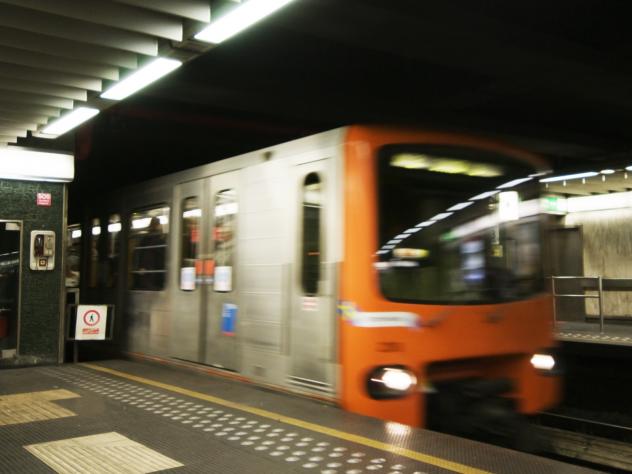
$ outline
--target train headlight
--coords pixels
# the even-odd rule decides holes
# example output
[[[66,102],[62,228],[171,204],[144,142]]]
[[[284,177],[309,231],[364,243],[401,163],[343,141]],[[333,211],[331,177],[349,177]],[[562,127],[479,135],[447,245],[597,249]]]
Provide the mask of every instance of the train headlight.
[[[549,354],[534,354],[531,358],[530,362],[535,369],[543,371],[550,371],[554,369],[556,363],[554,357]]]
[[[367,389],[370,396],[375,399],[390,399],[403,397],[415,391],[417,387],[417,378],[411,370],[402,366],[394,366],[390,367],[378,367],[369,373],[367,381]]]

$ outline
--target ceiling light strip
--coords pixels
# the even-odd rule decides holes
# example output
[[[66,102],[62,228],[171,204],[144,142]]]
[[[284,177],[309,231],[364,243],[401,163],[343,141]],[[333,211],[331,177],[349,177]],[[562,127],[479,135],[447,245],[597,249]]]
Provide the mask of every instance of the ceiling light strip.
[[[285,6],[294,0],[250,0],[232,10],[224,16],[213,22],[195,36],[195,39],[215,44],[219,44],[251,26]]]
[[[102,98],[113,100],[121,100],[129,96],[168,74],[182,65],[181,61],[174,59],[159,57],[142,67],[101,94]]]

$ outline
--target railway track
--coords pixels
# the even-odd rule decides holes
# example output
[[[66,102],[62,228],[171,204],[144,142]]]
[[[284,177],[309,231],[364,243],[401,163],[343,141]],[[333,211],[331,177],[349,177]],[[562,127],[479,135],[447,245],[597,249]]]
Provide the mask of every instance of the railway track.
[[[612,472],[632,472],[632,431],[631,427],[602,422],[566,415],[550,413],[543,413],[540,418],[542,430],[549,441],[549,448],[552,454],[559,457],[585,463],[589,463],[602,469],[606,469]]]

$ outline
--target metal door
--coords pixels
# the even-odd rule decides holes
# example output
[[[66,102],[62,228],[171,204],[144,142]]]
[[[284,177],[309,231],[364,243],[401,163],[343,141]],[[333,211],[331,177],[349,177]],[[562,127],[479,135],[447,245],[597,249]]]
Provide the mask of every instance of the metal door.
[[[19,315],[21,252],[21,233],[22,223],[15,221],[0,221],[0,358],[7,358],[15,356],[18,347],[19,325]]]
[[[179,184],[176,188],[174,199],[174,222],[172,226],[174,238],[171,247],[171,267],[175,269],[171,278],[172,298],[170,352],[173,357],[199,362],[204,362],[205,329],[206,317],[204,287],[210,279],[205,245],[208,222],[207,188],[208,178]]]
[[[237,260],[238,256],[238,223],[240,195],[238,185],[239,171],[234,171],[211,177],[208,183],[208,201],[209,211],[208,232],[206,232],[207,257],[212,268],[212,278],[204,288],[206,298],[205,363],[218,367],[231,370],[237,370],[239,366],[239,321]]]
[[[293,267],[293,290],[290,320],[290,382],[295,385],[327,392],[333,390],[335,351],[334,327],[335,323],[335,284],[336,266],[333,257],[334,240],[337,228],[332,210],[335,203],[335,188],[332,158],[296,165],[295,170],[295,195],[298,202],[295,236],[295,261]]]

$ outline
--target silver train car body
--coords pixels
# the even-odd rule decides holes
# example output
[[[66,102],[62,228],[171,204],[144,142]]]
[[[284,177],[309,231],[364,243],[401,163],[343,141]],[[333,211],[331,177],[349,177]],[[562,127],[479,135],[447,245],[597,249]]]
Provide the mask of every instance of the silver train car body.
[[[112,222],[112,215],[120,218],[118,228],[120,243],[127,243],[132,236],[134,213],[157,208],[168,208],[168,231],[166,243],[166,269],[164,287],[158,291],[135,289],[130,281],[133,255],[120,249],[115,252],[96,237],[93,247],[83,253],[100,268],[89,270],[102,282],[116,273],[116,283],[82,288],[82,302],[115,303],[119,316],[115,330],[119,348],[129,352],[195,362],[235,372],[257,382],[335,398],[338,388],[338,366],[336,312],[339,265],[342,258],[342,157],[345,129],[341,128],[187,170],[129,187],[90,205],[90,213],[83,225],[86,236],[95,223]],[[198,272],[194,290],[182,290],[182,245],[184,202],[196,197],[200,209],[198,259],[204,263],[213,253],[213,232],[218,218],[213,208],[216,195],[229,189],[236,200],[233,205],[235,242],[230,273],[231,285],[218,290],[207,271]],[[300,275],[301,217],[307,176],[317,176],[319,181],[320,235],[320,266],[316,293],[305,294]],[[110,261],[91,255],[95,250],[117,254]],[[222,318],[234,318],[232,331],[224,331]]]

